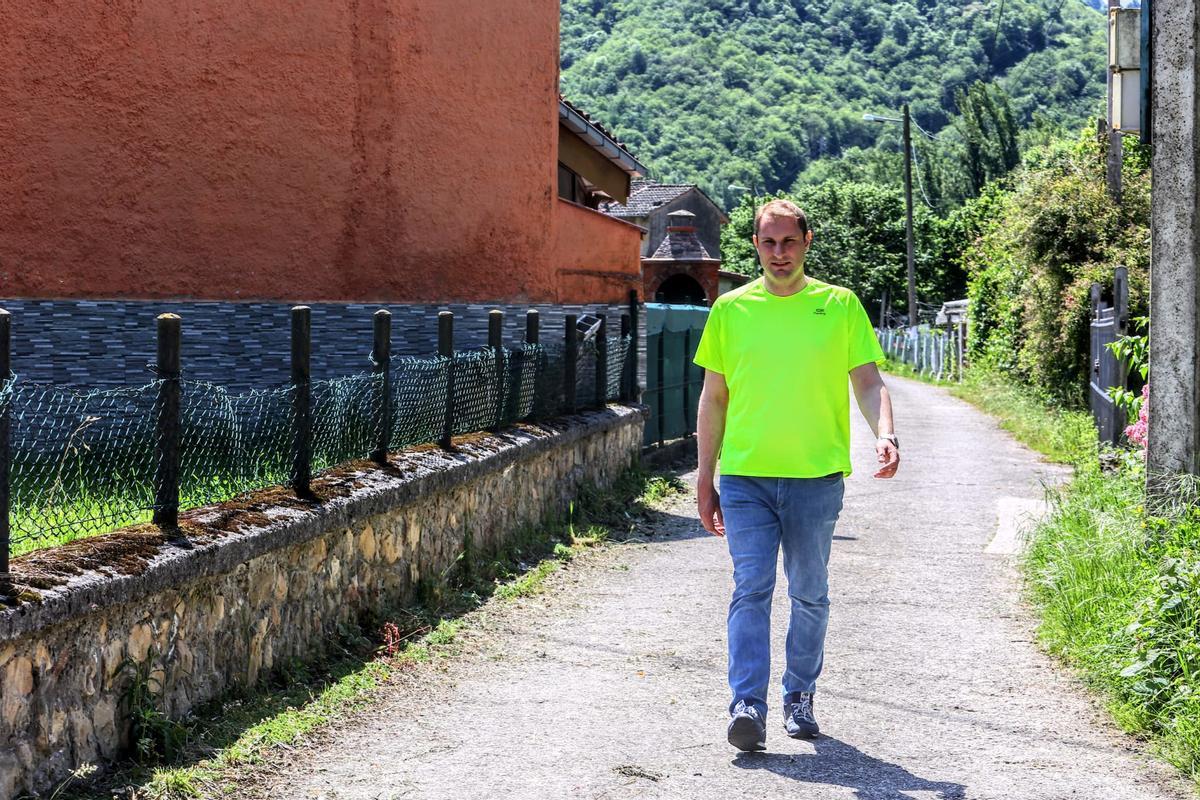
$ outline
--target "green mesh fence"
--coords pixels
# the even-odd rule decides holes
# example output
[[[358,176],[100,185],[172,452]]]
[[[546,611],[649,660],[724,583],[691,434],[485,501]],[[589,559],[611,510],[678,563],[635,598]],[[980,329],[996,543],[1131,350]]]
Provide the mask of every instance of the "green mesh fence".
[[[19,379],[13,381],[7,405],[10,425],[10,506],[11,550],[15,553],[93,533],[148,520],[154,497],[153,480],[156,456],[154,414],[159,382],[129,389],[83,392],[52,386],[22,383]]]
[[[577,408],[585,408],[595,405],[596,393],[597,346],[595,339],[588,339],[580,342],[578,346],[576,365],[576,395],[575,400]]]
[[[454,405],[454,434],[460,434],[483,430],[494,425],[497,419],[498,397],[501,391],[498,385],[495,355],[489,350],[456,352],[453,359],[455,400]]]
[[[396,449],[411,445],[436,441],[441,436],[444,420],[449,358],[442,357],[428,358],[405,357],[392,359],[392,389],[390,447]]]
[[[542,346],[543,352],[535,380],[536,384],[532,415],[536,418],[547,418],[563,413],[567,405],[564,391],[565,379],[565,345],[561,342],[556,342]]]
[[[545,369],[545,362],[547,355],[545,348],[538,345],[526,344],[522,349],[507,351],[508,393],[505,406],[506,410],[505,424],[532,417],[536,407],[539,374]]]
[[[211,383],[182,381],[182,416],[180,498],[182,508],[226,499],[243,492],[269,485],[289,482],[291,467],[290,450],[293,392],[291,388],[233,394]]]
[[[381,376],[367,374],[312,383],[311,397],[312,409],[312,470],[316,472],[349,460],[368,457],[378,439],[379,418],[376,410],[380,397]]]
[[[10,553],[15,554],[149,520],[155,509],[155,481],[158,456],[156,414],[161,379],[135,388],[89,392],[11,380],[0,386],[0,412],[10,419]],[[454,434],[500,428],[516,421],[553,417],[565,410],[564,344],[557,342],[496,351],[489,348],[456,352],[453,357],[392,359],[389,449],[437,441],[443,434],[448,388],[453,378]],[[296,390],[293,386],[235,393],[213,383],[181,379],[179,500],[181,508],[195,507],[292,480]],[[371,455],[382,423],[383,376],[372,372],[310,383],[312,472]],[[577,409],[596,407],[597,353],[593,339],[578,343],[575,395]],[[628,336],[606,340],[607,377],[600,377],[607,399],[617,399],[632,339]]]
[[[619,399],[621,391],[622,377],[625,373],[625,359],[632,345],[632,335],[624,336],[606,340],[608,370],[607,383],[605,395],[606,400],[611,402]]]

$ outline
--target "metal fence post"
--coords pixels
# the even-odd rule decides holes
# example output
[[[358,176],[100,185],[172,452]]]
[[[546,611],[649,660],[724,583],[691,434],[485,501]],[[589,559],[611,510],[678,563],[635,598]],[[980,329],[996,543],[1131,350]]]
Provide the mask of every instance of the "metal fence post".
[[[10,403],[3,403],[0,407],[0,591],[4,591],[9,583],[9,556],[11,545],[10,517],[11,509],[10,486]],[[0,390],[11,378],[11,315],[6,309],[0,309]]]
[[[1128,334],[1128,270],[1123,266],[1117,266],[1114,271],[1113,298],[1113,337],[1116,342]],[[1111,386],[1125,391],[1129,384],[1129,361],[1116,358],[1115,371],[1110,380]],[[1113,402],[1111,408],[1114,439],[1119,442],[1126,426],[1125,411]]]
[[[578,343],[577,330],[577,315],[570,314],[565,316],[564,335],[564,373],[563,386],[565,405],[567,413],[576,413],[576,375]]]
[[[443,449],[451,449],[454,426],[455,384],[454,360],[453,325],[454,316],[452,311],[441,311],[438,317],[439,329],[438,334],[438,355],[447,359],[446,391],[443,430],[439,443]]]
[[[309,495],[312,465],[311,357],[311,309],[306,306],[295,306],[291,311],[291,373],[293,400],[292,488],[298,496]]]
[[[631,360],[631,357],[628,345],[621,364],[620,387],[619,400],[623,403],[629,402],[631,393],[628,368]],[[625,342],[630,333],[631,327],[631,319],[630,314],[625,313],[621,315],[621,341]],[[630,341],[631,346],[636,344],[632,339]]]
[[[690,326],[684,330],[684,349],[681,367],[682,379],[683,414],[683,437],[687,438],[691,432],[691,427],[689,423],[691,390],[690,383],[690,358],[691,330]]]
[[[541,377],[545,368],[545,354],[538,348],[531,352],[528,347],[522,352],[522,358],[520,374],[520,382],[513,392],[514,396],[511,404],[513,420],[517,418],[521,410],[522,390],[527,373],[526,359],[531,358],[535,359],[532,377],[531,400],[528,413],[520,418],[524,419],[535,416],[539,413],[538,402],[538,396],[541,385]],[[540,336],[540,316],[538,311],[530,308],[526,313],[525,340],[526,345],[538,345]]]
[[[526,315],[526,327],[525,342],[529,344],[538,344],[540,332],[540,319],[538,311],[534,309],[528,309]]]
[[[491,429],[495,431],[500,429],[504,423],[505,393],[506,383],[505,378],[503,344],[503,326],[504,312],[498,309],[494,309],[489,312],[488,325],[488,345],[492,350],[494,358],[494,371],[496,391],[495,418]]]
[[[157,373],[160,380],[156,408],[157,454],[155,476],[155,506],[152,518],[153,522],[163,528],[172,528],[178,525],[181,428],[180,411],[181,399],[180,366],[181,317],[166,312],[157,317]]]
[[[392,381],[390,367],[392,321],[390,312],[385,309],[376,310],[373,319],[373,346],[372,359],[373,367],[379,383],[377,400],[378,408],[378,424],[376,444],[371,456],[372,460],[382,465],[386,465],[390,445],[393,420],[392,401]]]
[[[656,410],[658,441],[660,447],[665,443],[665,393],[664,389],[665,349],[665,340],[667,332],[666,322],[659,334],[656,359],[657,363],[657,385]]]
[[[629,307],[631,340],[629,357],[626,359],[629,371],[629,400],[639,402],[641,398],[641,388],[638,382],[640,371],[640,352],[641,334],[639,304],[637,290],[631,289],[629,293]]]
[[[967,322],[960,322],[958,329],[958,351],[957,355],[958,359],[959,377],[960,382],[963,379],[965,370],[965,354],[967,330]]]
[[[600,314],[596,337],[596,386],[595,397],[597,407],[602,408],[606,406],[607,402],[608,369],[607,348],[606,315]]]
[[[1125,266],[1117,266],[1114,271],[1114,286],[1113,290],[1114,306],[1114,337],[1119,340],[1128,334],[1128,272]],[[1128,385],[1128,377],[1129,367],[1126,359],[1120,359],[1118,363],[1117,378],[1119,388],[1126,389]]]

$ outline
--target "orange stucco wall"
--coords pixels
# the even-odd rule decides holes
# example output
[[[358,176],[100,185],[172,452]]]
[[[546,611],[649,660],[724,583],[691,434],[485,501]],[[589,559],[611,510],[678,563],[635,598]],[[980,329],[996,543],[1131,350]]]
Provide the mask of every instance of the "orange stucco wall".
[[[34,3],[7,17],[0,63],[0,271],[0,297],[168,297],[303,300],[601,300],[578,294],[591,289],[563,276],[557,257],[565,251],[573,263],[604,264],[617,262],[610,235],[593,258],[581,253],[594,245],[561,228],[556,199],[558,3],[548,0],[446,4],[437,0],[330,0],[316,4],[278,0],[214,0],[184,4],[114,0],[104,3]]]
[[[627,299],[629,290],[640,290],[642,281],[640,252],[643,229],[602,213],[559,198],[557,202],[555,249],[554,262],[557,266],[560,302],[619,302]]]

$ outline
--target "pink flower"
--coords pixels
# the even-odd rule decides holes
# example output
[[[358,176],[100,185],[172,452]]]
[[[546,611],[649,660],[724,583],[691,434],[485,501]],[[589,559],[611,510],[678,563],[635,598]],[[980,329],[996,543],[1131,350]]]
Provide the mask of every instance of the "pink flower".
[[[1133,424],[1126,427],[1124,433],[1130,442],[1144,449],[1147,443],[1148,429],[1149,397],[1149,383],[1144,386],[1142,393],[1142,400],[1138,415],[1138,420]]]

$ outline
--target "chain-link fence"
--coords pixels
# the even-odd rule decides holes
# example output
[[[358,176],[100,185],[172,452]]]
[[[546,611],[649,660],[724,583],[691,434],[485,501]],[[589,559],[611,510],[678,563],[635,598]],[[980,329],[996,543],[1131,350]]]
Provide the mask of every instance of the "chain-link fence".
[[[0,384],[0,572],[6,572],[8,556],[141,522],[173,525],[178,509],[208,504],[274,485],[288,485],[303,493],[312,474],[356,458],[386,459],[386,452],[421,443],[451,444],[450,436],[504,427],[517,421],[542,419],[633,396],[626,361],[632,354],[632,336],[604,337],[603,328],[567,335],[566,330],[540,343],[534,325],[527,341],[513,347],[493,346],[429,357],[373,358],[374,371],[319,381],[307,380],[307,362],[290,385],[241,393],[187,378],[186,361],[176,370],[162,369],[164,342],[160,337],[158,377],[141,386],[97,391],[25,382],[8,370],[8,352],[0,353],[0,375],[11,375]],[[381,346],[377,328],[374,353],[387,353]],[[178,337],[173,343],[178,364]]]

